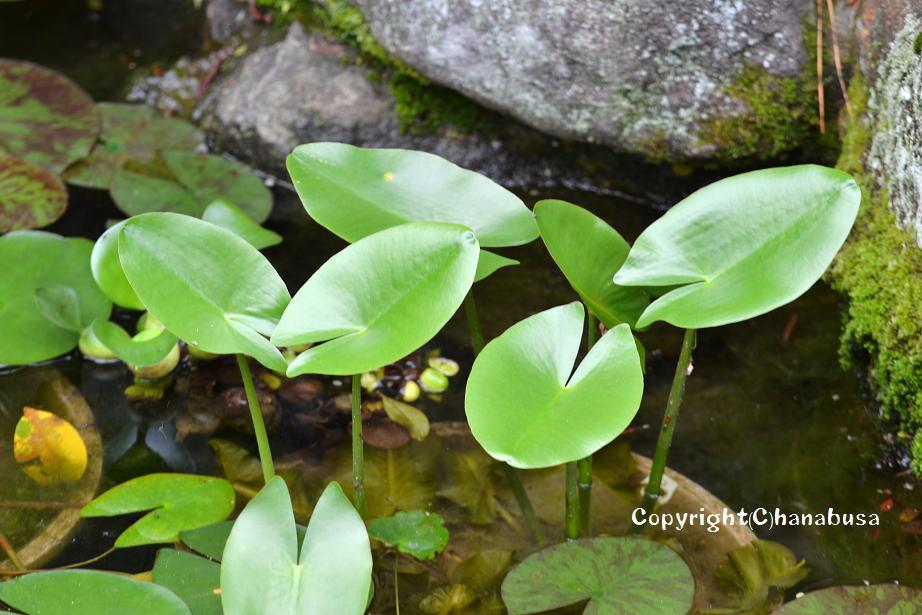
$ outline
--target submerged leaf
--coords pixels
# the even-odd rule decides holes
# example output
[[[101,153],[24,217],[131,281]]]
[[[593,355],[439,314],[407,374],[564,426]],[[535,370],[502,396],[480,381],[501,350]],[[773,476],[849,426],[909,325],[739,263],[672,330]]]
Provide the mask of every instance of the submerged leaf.
[[[636,241],[622,269],[614,277],[616,285],[665,287],[666,292],[649,305],[636,324],[641,328],[661,320],[682,328],[714,327],[758,316],[798,298],[820,278],[845,240],[858,212],[862,193],[853,179],[841,171],[812,164],[755,171],[727,178],[704,187],[680,202],[645,230]]]
[[[419,510],[397,512],[390,517],[376,519],[369,524],[369,536],[384,543],[387,547],[395,547],[402,553],[408,554],[418,559],[431,559],[445,548],[449,539],[449,533],[445,527],[442,517],[437,514]]]
[[[361,148],[342,143],[319,142],[298,146],[287,159],[287,167],[304,206],[311,217],[335,234],[352,243],[387,228],[409,222],[443,222],[459,224],[471,229],[483,247],[515,246],[527,243],[538,237],[533,216],[518,197],[482,175],[462,168],[436,155],[413,150]]]
[[[584,539],[553,546],[533,554],[510,571],[502,585],[502,595],[510,615],[537,613],[589,601],[584,613],[629,613],[633,615],[658,615],[666,613],[686,613],[691,608],[695,589],[694,579],[687,565],[677,554],[664,545],[644,539],[623,537]]]
[[[22,470],[37,483],[43,485],[51,485],[76,482],[82,478],[86,470],[88,462],[87,448],[79,433],[72,424],[52,413],[26,406],[23,410],[23,415],[16,426],[13,441],[14,455]]]
[[[117,103],[97,103],[97,107],[101,120],[99,139],[87,158],[70,167],[65,174],[65,179],[71,184],[102,189],[108,189],[115,173],[127,160],[152,164],[159,150],[193,150],[203,145],[204,138],[201,132],[191,124],[179,118],[159,116],[155,110],[149,106]]]
[[[390,420],[407,429],[411,437],[416,440],[423,440],[428,436],[430,429],[430,425],[428,417],[420,410],[413,406],[386,396],[382,396],[381,399],[384,410]]]
[[[882,584],[866,586],[846,586],[832,587],[809,593],[784,605],[776,611],[776,615],[848,615],[860,613],[881,614],[917,615],[922,613],[922,591],[908,587],[894,584]]]
[[[123,575],[91,570],[60,570],[28,574],[0,584],[0,601],[24,612],[39,615],[76,615],[106,613],[130,613],[134,615],[191,615],[190,610],[179,597],[167,589],[153,583],[133,579]]]
[[[95,318],[107,318],[112,306],[99,290],[92,277],[89,263],[92,244],[83,238],[64,238],[53,234],[37,231],[17,231],[0,236],[0,263],[10,264],[0,268],[0,288],[4,289],[0,303],[0,364],[21,365],[51,359],[72,350],[77,344],[79,336],[77,332],[57,326],[43,315],[36,303],[34,294],[37,289],[65,285],[75,290],[79,298],[79,311],[82,327],[88,326]]]
[[[115,542],[115,548],[174,542],[178,540],[180,532],[205,526],[227,518],[234,509],[235,496],[233,488],[228,481],[214,477],[180,474],[150,474],[129,481],[113,488],[99,496],[81,510],[81,517],[107,517],[146,511],[151,511],[123,532]]]
[[[67,208],[68,196],[64,185],[56,175],[39,165],[14,156],[0,153],[0,233],[16,230],[38,228],[47,226],[61,217]]]
[[[99,117],[93,101],[82,89],[61,74],[29,62],[0,59],[0,154],[9,153],[44,167],[58,175],[72,163],[86,156],[92,147],[99,131]]]

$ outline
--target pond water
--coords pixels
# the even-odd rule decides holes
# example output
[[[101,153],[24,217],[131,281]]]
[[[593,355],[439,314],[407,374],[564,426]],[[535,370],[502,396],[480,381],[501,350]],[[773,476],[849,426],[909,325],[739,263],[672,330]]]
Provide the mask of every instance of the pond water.
[[[922,587],[922,537],[898,518],[903,509],[922,509],[922,486],[889,460],[888,448],[856,374],[842,370],[837,361],[842,299],[821,282],[803,297],[765,317],[701,333],[669,463],[735,508],[778,508],[785,512],[879,513],[880,527],[789,527],[757,530],[758,536],[787,544],[813,571],[799,590],[844,583],[896,581]],[[12,432],[21,405],[31,399],[30,389],[55,369],[75,384],[93,409],[104,444],[107,483],[162,469],[215,473],[223,471],[207,441],[212,436],[252,449],[250,438],[227,428],[231,422],[193,432],[178,444],[176,436],[189,430],[188,416],[196,411],[196,375],[187,368],[176,376],[178,385],[159,402],[126,401],[123,391],[133,380],[124,368],[68,357],[47,366],[0,374],[0,532],[21,540],[23,517],[3,509],[3,500],[60,499],[60,494],[22,493],[30,488],[9,462]],[[0,6],[0,56],[27,58],[64,71],[100,98],[115,97],[144,58],[81,10],[53,18],[40,10],[13,29],[12,5]],[[475,289],[486,336],[492,338],[523,317],[573,299],[573,293],[538,242],[503,252],[523,263],[495,274]],[[331,255],[346,245],[311,221],[291,192],[278,187],[275,210],[267,226],[285,235],[285,243],[264,252],[294,291]],[[625,440],[636,453],[651,454],[681,340],[680,331],[656,325],[641,337],[647,349],[648,369],[643,406]],[[433,421],[463,420],[463,380],[472,362],[463,315],[459,314],[431,345],[461,363],[462,372],[442,399],[421,402]],[[314,494],[311,480],[343,473],[332,446],[309,446],[295,433],[281,429],[274,442],[275,450],[306,483],[301,495],[306,508]],[[593,209],[631,240],[660,213],[643,202],[562,190],[541,192],[540,198],[562,198]],[[67,235],[99,236],[108,219],[121,217],[104,194],[86,190],[72,190],[70,212],[49,230]],[[104,550],[130,520],[106,521],[86,521],[55,565],[88,559]],[[154,549],[136,549],[116,553],[97,565],[133,572],[151,568]],[[370,452],[384,473],[411,467],[427,453],[418,447],[412,453]],[[218,363],[204,371],[220,390],[235,384]],[[328,398],[344,391],[348,383],[323,382]],[[32,526],[45,524],[47,512],[29,512]],[[526,192],[523,196],[530,206],[537,196]],[[436,472],[429,480],[448,480]],[[229,408],[235,400],[222,398]],[[237,482],[245,489],[243,473]]]

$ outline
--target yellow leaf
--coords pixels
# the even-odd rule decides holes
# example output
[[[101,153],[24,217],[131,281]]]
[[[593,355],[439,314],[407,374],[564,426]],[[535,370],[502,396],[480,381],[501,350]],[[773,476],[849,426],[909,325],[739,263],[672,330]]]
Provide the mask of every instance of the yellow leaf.
[[[426,415],[421,411],[413,406],[385,396],[382,396],[383,407],[390,420],[406,428],[414,440],[421,441],[428,436],[430,429],[430,424]]]
[[[86,446],[77,430],[67,421],[52,413],[26,406],[23,410],[23,416],[17,424],[14,435],[14,454],[23,471],[38,484],[47,485],[76,482],[81,479],[86,470],[88,458]]]

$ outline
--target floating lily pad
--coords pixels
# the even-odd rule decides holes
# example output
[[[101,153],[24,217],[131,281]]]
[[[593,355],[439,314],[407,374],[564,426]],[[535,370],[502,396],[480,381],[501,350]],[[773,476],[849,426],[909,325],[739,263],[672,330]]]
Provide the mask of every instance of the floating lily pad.
[[[858,613],[879,614],[919,615],[922,611],[922,591],[908,587],[892,584],[882,584],[867,586],[845,586],[833,587],[813,592],[786,604],[775,613],[779,615],[849,615]]]
[[[4,289],[0,302],[0,364],[21,365],[51,359],[72,350],[77,344],[79,336],[76,332],[56,325],[43,314],[35,300],[35,290],[57,286],[67,286],[73,289],[79,298],[80,325],[87,326],[96,318],[108,318],[112,305],[99,290],[91,275],[90,266],[91,241],[79,238],[64,238],[53,234],[37,231],[16,231],[0,237],[0,263],[9,264],[0,269],[0,288]]]
[[[445,548],[449,539],[449,534],[440,515],[420,510],[398,512],[391,517],[381,518],[372,521],[369,527],[369,536],[384,543],[387,547],[395,547],[402,553],[408,554],[418,559],[431,559]]]
[[[208,205],[219,199],[224,199],[234,203],[256,222],[263,222],[269,215],[272,205],[272,194],[255,173],[244,165],[217,155],[199,154],[188,151],[164,151],[156,163],[146,165],[130,163],[124,165],[116,172],[110,186],[111,195],[117,206],[130,216],[151,212],[168,211],[201,217]]]
[[[97,107],[101,120],[101,130],[98,141],[87,158],[69,168],[64,177],[69,183],[93,188],[108,189],[116,172],[125,162],[130,160],[148,164],[154,161],[159,150],[193,150],[204,144],[204,136],[195,126],[181,119],[160,116],[148,106],[114,103],[99,103]]]
[[[72,163],[85,157],[91,150],[99,132],[99,117],[93,101],[81,88],[61,74],[28,62],[8,60],[0,60],[0,153],[12,154],[42,166],[54,173],[59,174]]]
[[[676,553],[664,545],[642,538],[622,538],[587,539],[556,545],[534,554],[510,571],[502,584],[502,596],[510,615],[538,613],[589,601],[583,613],[597,615],[629,613],[633,615],[658,615],[666,613],[686,613],[691,608],[695,589],[694,579],[687,565]]]
[[[64,185],[57,176],[42,166],[14,156],[0,154],[0,233],[16,230],[44,227],[54,222],[65,212],[67,205],[67,193]]]
[[[158,554],[152,573],[153,582],[170,590],[182,599],[194,615],[222,615],[220,588],[220,564],[210,560],[193,554],[172,549],[162,549]]]
[[[248,214],[232,203],[226,200],[220,199],[208,205],[203,212],[202,219],[222,227],[238,235],[259,250],[280,244],[283,238],[278,234],[262,227],[251,219]]]

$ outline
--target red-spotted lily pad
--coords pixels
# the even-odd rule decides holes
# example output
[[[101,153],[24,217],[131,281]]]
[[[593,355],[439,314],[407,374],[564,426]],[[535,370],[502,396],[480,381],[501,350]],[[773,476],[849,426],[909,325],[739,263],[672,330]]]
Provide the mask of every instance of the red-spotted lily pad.
[[[125,162],[130,160],[148,164],[154,161],[159,150],[194,150],[205,142],[202,133],[190,123],[177,118],[162,117],[148,106],[114,103],[99,103],[97,107],[101,118],[101,131],[99,140],[86,159],[77,163],[66,172],[65,178],[69,183],[93,188],[108,189],[116,172]]]
[[[621,537],[586,539],[556,545],[535,553],[511,570],[502,584],[502,597],[510,615],[539,613],[588,601],[584,614],[629,613],[633,615],[658,615],[666,613],[686,613],[691,608],[695,589],[694,580],[688,567],[678,555],[666,546],[646,539]]]
[[[217,200],[224,199],[234,203],[257,223],[267,219],[272,206],[272,195],[257,175],[244,165],[217,155],[199,154],[188,151],[173,150],[161,153],[160,160],[151,165],[126,164],[116,172],[110,187],[112,197],[118,207],[130,216],[150,212],[167,211],[201,217],[208,205]]]
[[[93,146],[99,131],[99,117],[93,101],[82,89],[65,77],[53,71],[28,62],[0,60],[0,153],[12,154],[41,165],[55,173],[60,173],[71,164],[85,157]]]
[[[828,588],[807,594],[785,605],[777,611],[777,615],[848,615],[860,613],[874,614],[878,613],[883,614],[916,615],[922,614],[922,591],[908,587],[894,584],[882,584],[867,586],[842,586]]]
[[[11,231],[44,227],[56,221],[64,212],[67,206],[67,195],[66,188],[58,177],[43,167],[15,156],[0,154],[0,234]]]

